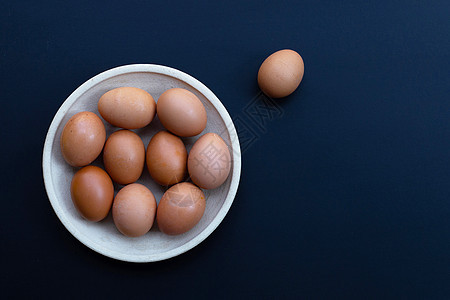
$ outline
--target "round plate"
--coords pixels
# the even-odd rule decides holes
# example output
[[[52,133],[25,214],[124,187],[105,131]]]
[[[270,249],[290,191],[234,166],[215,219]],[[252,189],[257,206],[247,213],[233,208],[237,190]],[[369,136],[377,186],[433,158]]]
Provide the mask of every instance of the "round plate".
[[[194,78],[178,70],[164,66],[148,64],[137,64],[118,67],[104,72],[88,80],[73,92],[60,107],[51,124],[46,137],[43,153],[43,174],[46,190],[51,204],[56,214],[69,232],[85,245],[99,253],[115,259],[132,262],[149,262],[163,260],[176,256],[193,248],[210,235],[225,217],[234,199],[239,183],[241,167],[241,156],[239,142],[233,122],[220,100],[203,84]],[[230,175],[223,185],[213,190],[203,190],[206,197],[206,208],[203,217],[195,227],[186,233],[176,236],[169,236],[160,232],[155,224],[149,232],[143,236],[135,238],[126,237],[117,230],[109,213],[107,218],[97,223],[90,222],[82,218],[76,210],[71,200],[70,187],[72,177],[79,168],[72,167],[65,162],[60,151],[60,136],[65,123],[75,114],[82,111],[90,111],[99,115],[97,107],[98,100],[106,91],[123,86],[131,86],[143,89],[150,93],[156,101],[165,90],[177,87],[186,89],[197,95],[205,107],[208,119],[206,128],[199,136],[183,139],[188,151],[196,140],[203,134],[210,132],[218,133],[228,145],[232,159]],[[153,193],[158,202],[167,188],[158,185],[151,178],[145,167],[144,171],[138,182],[148,187]],[[157,117],[148,126],[134,131],[141,136],[146,147],[153,134],[164,129]],[[102,119],[108,136],[117,129]],[[102,166],[101,156],[92,164]],[[123,186],[115,185],[115,194]]]

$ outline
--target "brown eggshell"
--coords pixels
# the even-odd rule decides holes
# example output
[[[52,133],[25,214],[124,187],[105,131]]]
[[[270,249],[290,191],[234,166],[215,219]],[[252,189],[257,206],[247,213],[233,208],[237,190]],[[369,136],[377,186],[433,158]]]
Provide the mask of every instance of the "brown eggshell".
[[[154,118],[156,110],[156,103],[152,96],[144,90],[133,87],[120,87],[109,91],[102,95],[98,103],[98,109],[102,117],[109,123],[117,127],[129,129],[136,129],[141,128],[149,124]]]
[[[101,168],[94,166],[86,166],[78,171],[73,177],[71,184],[71,197],[74,205],[77,210],[85,219],[96,222],[105,218],[110,210],[113,201],[114,193],[114,189],[112,181],[106,172]]]
[[[168,186],[182,181],[186,174],[187,168],[187,152],[183,141],[178,137],[166,131],[160,131],[152,137],[147,147],[146,158],[147,167],[152,178],[161,185]]]
[[[204,194],[199,188],[192,184],[187,182],[183,182],[173,186],[166,191],[161,199],[157,209],[157,221],[159,229],[164,233],[170,235],[176,235],[184,233],[193,228],[201,219],[205,210],[206,203]]]
[[[145,162],[145,147],[140,137],[134,132],[127,130],[119,130],[110,135],[106,142],[104,149],[103,156],[104,165],[106,170],[113,180],[118,183],[123,185],[135,182],[141,176]]]
[[[269,56],[262,64],[258,73],[258,82],[259,86],[264,93],[270,97],[275,98],[280,98],[288,96],[296,90],[302,80],[304,73],[304,63],[302,58],[296,51],[285,49],[276,52]]]
[[[95,160],[100,154],[105,143],[106,135],[105,126],[99,117],[95,114],[89,111],[85,111],[76,114],[69,119],[63,129],[60,140],[61,151],[63,156],[67,163],[75,167],[86,166]]]
[[[153,225],[157,206],[155,198],[152,192],[148,188],[141,184],[133,183],[122,188],[117,194],[114,200],[112,212],[114,222],[119,231],[123,234],[130,237],[137,237],[143,235],[149,231]]]
[[[199,138],[192,147],[188,157],[188,172],[193,182],[200,187],[206,189],[212,189],[216,188],[225,182],[230,172],[231,166],[231,156],[228,147],[220,136],[214,133],[207,133]]]
[[[207,121],[206,111],[202,103],[196,95],[186,89],[178,88],[173,88],[164,92],[159,98],[157,104],[157,113],[160,120],[164,127],[173,133],[179,136],[186,137],[194,136],[200,134],[205,129]]]

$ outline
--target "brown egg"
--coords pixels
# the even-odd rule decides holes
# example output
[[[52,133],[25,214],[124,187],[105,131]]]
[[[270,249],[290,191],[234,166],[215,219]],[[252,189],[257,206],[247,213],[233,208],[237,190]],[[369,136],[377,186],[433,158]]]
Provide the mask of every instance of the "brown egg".
[[[109,91],[103,94],[98,103],[98,109],[102,117],[108,122],[114,126],[129,129],[136,129],[141,128],[149,124],[154,118],[156,110],[156,103],[152,96],[144,90],[133,87],[120,87]]]
[[[264,93],[270,97],[275,98],[280,98],[288,96],[296,90],[302,80],[304,72],[304,63],[302,57],[295,51],[286,49],[278,51],[269,56],[262,64],[258,73],[258,82],[259,86]]]
[[[181,181],[182,181],[186,174],[187,165],[187,152],[183,141],[178,137],[166,131],[160,131],[152,137],[148,145],[146,155],[146,161],[149,172],[153,179],[158,183],[165,186],[172,185]]]
[[[123,185],[135,182],[141,176],[145,162],[145,147],[140,137],[134,132],[127,130],[119,130],[110,135],[106,142],[104,149],[103,156],[104,165],[106,170],[113,180],[118,183]]]
[[[205,129],[207,121],[206,111],[202,103],[196,95],[186,89],[178,88],[173,88],[164,92],[159,98],[157,104],[157,114],[163,126],[173,133],[179,136],[186,137],[194,136],[200,134]]]
[[[230,172],[231,164],[231,157],[228,147],[220,136],[214,133],[207,133],[199,138],[192,147],[188,157],[188,172],[193,182],[200,187],[206,189],[212,189],[216,188],[225,182]]]
[[[110,210],[113,201],[114,193],[114,189],[112,181],[106,172],[101,168],[94,166],[86,166],[78,171],[73,177],[71,184],[71,197],[74,205],[77,210],[85,219],[96,222],[105,218]]]
[[[137,237],[143,235],[149,231],[153,225],[157,206],[155,198],[152,192],[148,188],[141,184],[133,183],[122,188],[117,194],[114,200],[112,212],[114,222],[119,231],[123,234],[130,237]]]
[[[173,186],[166,191],[161,199],[157,209],[157,221],[159,229],[164,233],[170,235],[175,235],[185,233],[194,227],[201,219],[205,210],[206,203],[204,194],[199,188],[192,184],[187,182],[183,182]]]
[[[85,111],[76,114],[70,118],[68,122],[65,125],[61,134],[60,143],[62,154],[67,163],[75,167],[86,166],[95,160],[101,152],[105,142],[106,134],[105,126],[99,117],[95,114],[89,111]]]

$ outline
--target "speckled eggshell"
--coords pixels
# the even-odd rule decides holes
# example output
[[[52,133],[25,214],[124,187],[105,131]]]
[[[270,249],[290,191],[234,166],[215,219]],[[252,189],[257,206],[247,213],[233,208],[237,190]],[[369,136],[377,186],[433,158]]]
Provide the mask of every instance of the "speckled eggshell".
[[[288,96],[296,90],[302,80],[304,73],[304,63],[302,58],[296,51],[285,49],[276,52],[269,56],[262,64],[258,73],[258,85],[265,94],[273,98],[280,98]]]
[[[93,162],[98,157],[102,150],[105,143],[106,135],[105,127],[102,121],[94,112],[84,111],[78,113],[71,117],[65,125],[60,138],[60,145],[62,154],[67,163],[75,167],[85,166]]]

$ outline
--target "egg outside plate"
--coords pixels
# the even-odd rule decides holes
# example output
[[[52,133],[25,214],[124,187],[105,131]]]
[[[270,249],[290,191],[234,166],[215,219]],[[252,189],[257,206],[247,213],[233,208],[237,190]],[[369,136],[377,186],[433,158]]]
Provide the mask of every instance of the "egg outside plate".
[[[241,164],[241,155],[238,137],[233,123],[226,109],[220,101],[204,84],[187,74],[169,67],[150,64],[136,64],[117,67],[104,72],[88,80],[74,91],[63,103],[56,114],[49,128],[44,145],[42,165],[44,181],[49,200],[57,216],[70,233],[86,246],[99,253],[118,260],[143,263],[164,260],[181,254],[193,248],[209,236],[221,222],[229,210],[236,194],[240,178]],[[132,86],[147,90],[156,100],[164,91],[175,87],[184,88],[194,93],[202,102],[207,112],[208,119],[206,128],[200,135],[183,139],[188,151],[202,134],[213,132],[219,134],[228,145],[231,155],[231,170],[228,178],[223,185],[213,190],[203,190],[206,198],[206,209],[200,222],[191,230],[181,235],[171,236],[161,233],[157,228],[156,223],[148,233],[140,237],[132,238],[122,235],[115,226],[110,212],[107,218],[97,223],[89,222],[82,218],[73,205],[70,194],[70,184],[73,176],[78,169],[70,166],[64,161],[60,148],[60,136],[65,123],[75,114],[82,111],[91,111],[100,116],[97,107],[98,100],[107,91],[120,86]],[[141,129],[134,130],[142,139],[146,148],[153,135],[164,128],[156,117],[149,125]],[[153,181],[145,167],[142,175],[137,182],[146,185],[153,193],[158,203],[166,189]],[[118,129],[102,119],[108,136]],[[93,164],[103,167],[101,154]],[[122,186],[115,184],[115,195]]]

